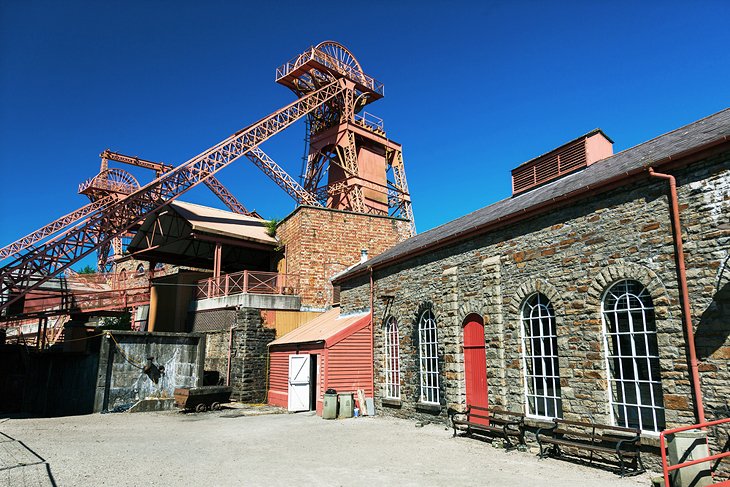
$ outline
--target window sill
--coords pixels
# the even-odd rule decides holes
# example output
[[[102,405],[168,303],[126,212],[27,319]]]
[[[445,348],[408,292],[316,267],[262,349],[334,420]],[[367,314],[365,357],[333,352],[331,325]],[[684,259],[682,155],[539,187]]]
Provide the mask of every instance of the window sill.
[[[402,403],[400,399],[390,398],[383,398],[382,401],[382,405],[390,407],[399,408],[401,407]]]
[[[554,422],[552,418],[543,417],[539,416],[527,415],[526,413],[525,417],[525,421],[529,426],[538,427],[536,428],[545,427],[550,427],[554,425]]]
[[[440,413],[442,408],[441,404],[431,403],[418,402],[415,406],[416,410],[423,412],[431,413],[436,415]]]

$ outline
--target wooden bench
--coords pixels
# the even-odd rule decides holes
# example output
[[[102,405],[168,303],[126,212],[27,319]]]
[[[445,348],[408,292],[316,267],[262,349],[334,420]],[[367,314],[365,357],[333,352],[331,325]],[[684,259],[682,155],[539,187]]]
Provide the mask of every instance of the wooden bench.
[[[510,437],[517,437],[520,445],[524,445],[524,414],[504,410],[492,407],[468,406],[465,412],[461,412],[450,408],[448,413],[454,429],[454,438],[459,430],[465,431],[467,436],[471,436],[475,432],[502,438],[507,442],[507,447],[512,448],[515,446]],[[460,416],[464,418],[456,418]]]
[[[629,428],[593,423],[555,419],[553,426],[540,428],[536,431],[536,436],[540,449],[540,458],[550,455],[559,456],[563,453],[561,447],[573,448],[590,452],[590,462],[592,462],[594,452],[616,455],[619,463],[621,478],[625,473],[624,457],[632,459],[634,474],[645,472],[640,455],[640,430],[636,428]]]

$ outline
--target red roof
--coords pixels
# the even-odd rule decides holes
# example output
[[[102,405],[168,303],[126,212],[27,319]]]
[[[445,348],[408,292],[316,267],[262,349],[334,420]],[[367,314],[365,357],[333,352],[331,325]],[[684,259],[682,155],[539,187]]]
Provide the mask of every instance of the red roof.
[[[340,308],[338,307],[328,311],[281,337],[270,343],[269,346],[298,344],[301,343],[324,342],[326,347],[330,347],[349,335],[368,325],[370,321],[370,314],[369,312],[340,316]]]

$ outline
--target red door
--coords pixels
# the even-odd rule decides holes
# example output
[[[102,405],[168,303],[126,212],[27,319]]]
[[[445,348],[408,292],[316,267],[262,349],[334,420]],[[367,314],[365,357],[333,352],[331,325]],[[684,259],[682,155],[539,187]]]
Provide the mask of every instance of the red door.
[[[464,359],[466,390],[466,401],[467,405],[486,407],[488,406],[488,400],[484,327],[482,318],[476,314],[472,314],[467,317],[464,322]],[[480,423],[488,424],[488,420],[474,417],[472,421]]]

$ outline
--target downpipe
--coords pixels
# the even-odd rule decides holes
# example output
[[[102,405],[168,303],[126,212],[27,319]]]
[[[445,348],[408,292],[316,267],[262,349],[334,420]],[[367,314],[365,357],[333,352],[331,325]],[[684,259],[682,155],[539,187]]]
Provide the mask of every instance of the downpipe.
[[[371,369],[372,388],[373,398],[375,395],[375,371],[374,348],[374,331],[375,327],[374,318],[374,295],[373,274],[373,270],[372,266],[369,266],[370,292],[370,312],[371,334],[371,355],[372,371]]]
[[[226,386],[230,386],[231,372],[232,347],[234,326],[231,326],[229,332],[228,352],[227,357],[227,363],[226,382]]]
[[[669,197],[672,228],[677,264],[677,269],[682,305],[682,313],[684,317],[687,339],[687,345],[689,352],[689,365],[691,373],[693,391],[695,399],[695,406],[698,423],[705,423],[704,409],[695,344],[694,333],[686,274],[685,262],[677,192],[676,179],[673,175],[656,172],[650,166],[648,170],[650,176],[669,181],[670,192]]]

